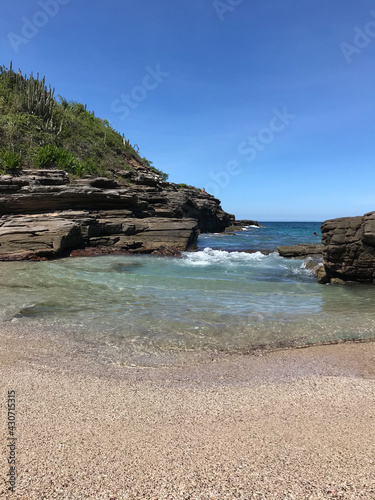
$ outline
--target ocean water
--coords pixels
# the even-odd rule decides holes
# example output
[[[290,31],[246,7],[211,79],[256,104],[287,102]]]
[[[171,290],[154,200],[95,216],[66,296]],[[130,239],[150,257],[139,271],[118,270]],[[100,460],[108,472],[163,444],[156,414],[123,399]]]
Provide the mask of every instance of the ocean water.
[[[23,323],[50,329],[71,337],[81,345],[83,351],[87,345],[109,363],[119,363],[131,360],[136,363],[148,362],[150,358],[166,353],[191,352],[242,353],[261,348],[289,347],[347,339],[366,339],[375,337],[375,314],[374,309],[375,287],[362,285],[344,287],[318,284],[313,274],[306,268],[304,260],[282,258],[275,252],[278,245],[298,243],[320,243],[320,223],[263,223],[263,228],[250,227],[233,234],[206,234],[199,238],[198,251],[184,254],[182,259],[150,256],[106,256],[87,258],[70,258],[49,262],[30,262],[0,263],[0,322]],[[263,254],[258,250],[267,250],[268,254]]]
[[[225,249],[229,251],[238,250],[253,250],[276,251],[278,246],[299,244],[300,243],[308,243],[319,244],[321,240],[320,222],[262,222],[263,228],[253,227],[244,227],[242,231],[238,231],[233,235],[227,235],[226,233],[216,234],[204,234],[200,236],[198,248],[202,249],[206,247]],[[313,235],[317,232],[317,236]]]

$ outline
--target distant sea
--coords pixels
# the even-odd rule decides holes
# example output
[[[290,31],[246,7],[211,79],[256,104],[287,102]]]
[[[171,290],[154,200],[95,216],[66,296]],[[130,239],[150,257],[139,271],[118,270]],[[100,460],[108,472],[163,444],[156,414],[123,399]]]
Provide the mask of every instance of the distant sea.
[[[263,227],[247,227],[233,234],[203,234],[198,241],[198,251],[185,253],[183,259],[148,256],[111,256],[71,258],[47,262],[26,262],[0,263],[0,322],[28,324],[71,336],[79,342],[83,351],[87,347],[100,353],[101,358],[110,363],[132,362],[147,363],[162,353],[195,352],[245,353],[257,349],[300,346],[346,339],[365,339],[375,337],[375,286],[335,286],[318,284],[312,272],[307,269],[304,260],[286,259],[277,255],[277,246],[301,243],[320,243],[320,222],[262,222]]]

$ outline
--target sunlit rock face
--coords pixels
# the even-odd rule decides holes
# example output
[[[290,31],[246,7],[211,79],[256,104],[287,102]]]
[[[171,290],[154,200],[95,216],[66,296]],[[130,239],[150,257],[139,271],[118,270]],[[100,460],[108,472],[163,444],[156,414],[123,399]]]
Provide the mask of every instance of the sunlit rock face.
[[[363,216],[339,218],[325,221],[322,225],[323,261],[324,267],[326,274],[325,282],[339,282],[336,280],[373,283],[375,279],[375,212],[369,212]]]
[[[233,223],[234,217],[222,210],[219,200],[199,189],[189,186],[183,187],[163,181],[158,176],[139,170],[129,174],[131,178],[114,180],[101,177],[91,177],[70,181],[65,171],[52,170],[24,171],[20,176],[0,175],[0,259],[9,260],[38,257],[45,258],[58,257],[78,248],[105,248],[110,253],[114,251],[124,251],[150,253],[163,247],[170,247],[181,251],[191,249],[195,245],[199,232],[220,232]]]

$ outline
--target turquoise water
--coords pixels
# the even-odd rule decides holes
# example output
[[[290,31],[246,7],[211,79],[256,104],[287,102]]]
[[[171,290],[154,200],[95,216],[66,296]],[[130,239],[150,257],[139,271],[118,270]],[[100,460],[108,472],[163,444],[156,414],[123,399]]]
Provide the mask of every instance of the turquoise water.
[[[373,338],[375,329],[374,301],[375,288],[368,286],[343,287],[318,284],[311,272],[307,270],[303,260],[285,259],[272,252],[280,244],[320,241],[313,233],[319,231],[320,223],[264,223],[264,228],[250,228],[232,235],[203,235],[199,241],[199,251],[192,253],[186,253],[182,259],[147,256],[107,256],[91,258],[71,258],[50,262],[0,263],[0,321],[37,325],[66,333],[82,344],[101,351],[109,362],[119,362],[130,357],[136,360],[150,354],[184,351],[246,352],[255,348],[269,348],[310,344],[346,338]],[[228,250],[252,250],[269,250],[271,254],[249,253]]]

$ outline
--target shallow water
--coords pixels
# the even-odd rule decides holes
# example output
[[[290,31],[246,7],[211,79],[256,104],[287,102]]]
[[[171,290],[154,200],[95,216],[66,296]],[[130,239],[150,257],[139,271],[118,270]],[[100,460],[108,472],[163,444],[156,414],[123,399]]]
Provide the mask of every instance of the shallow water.
[[[226,250],[235,238],[241,242],[240,248],[261,247],[277,243],[278,233],[266,227],[262,229],[251,228],[234,236],[205,235],[199,241],[201,248],[207,241],[213,247],[185,254],[183,259],[146,256],[107,256],[91,258],[71,258],[50,262],[1,263],[0,294],[0,321],[22,322],[65,332],[81,343],[99,351],[109,362],[120,362],[130,356],[136,359],[149,354],[188,350],[195,351],[245,352],[260,347],[294,346],[351,338],[364,339],[374,337],[375,325],[374,303],[375,288],[368,286],[343,287],[319,285],[302,260],[285,259],[273,254],[230,252]],[[254,242],[254,232],[258,241]]]

